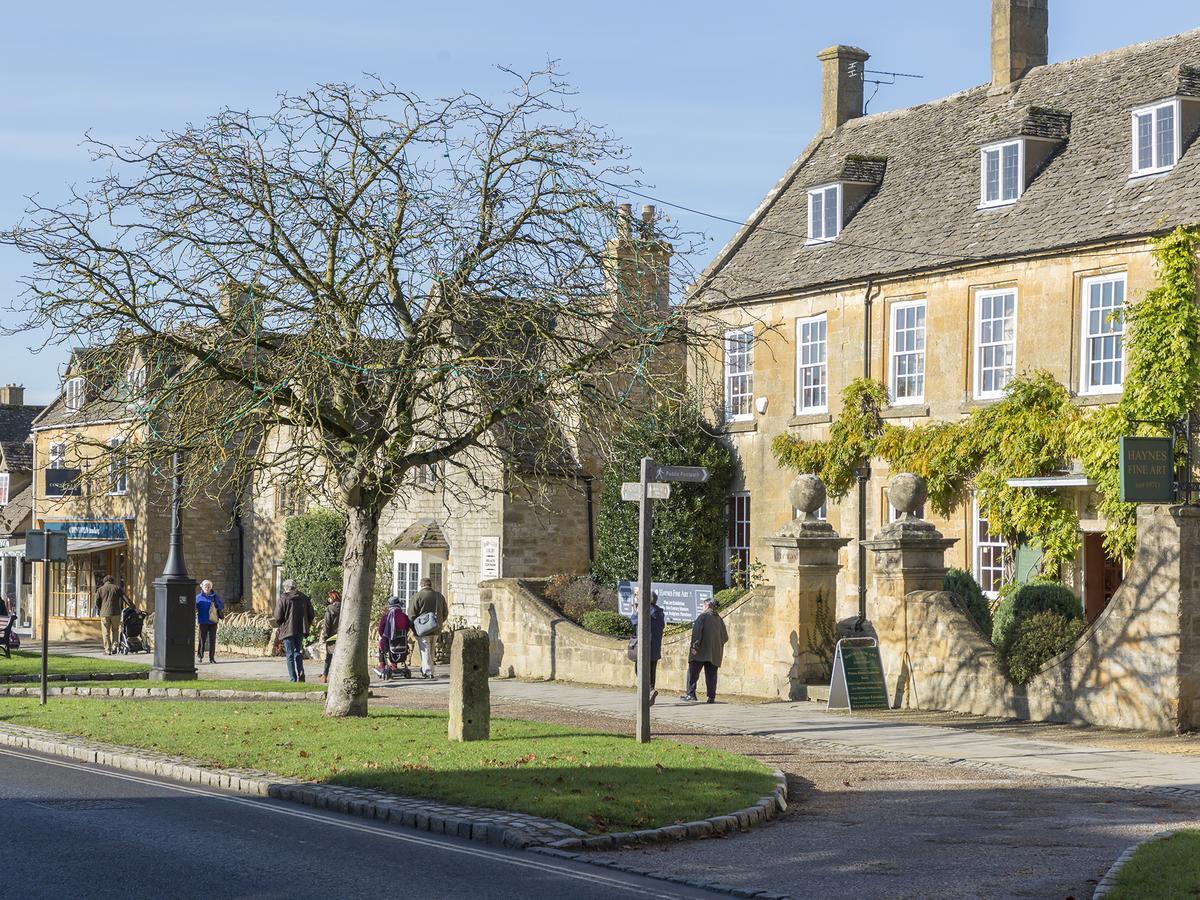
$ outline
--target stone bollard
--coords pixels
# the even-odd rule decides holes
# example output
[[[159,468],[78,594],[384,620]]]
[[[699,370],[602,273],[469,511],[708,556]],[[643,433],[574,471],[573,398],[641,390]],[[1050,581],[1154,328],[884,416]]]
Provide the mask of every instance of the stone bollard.
[[[490,732],[490,695],[488,679],[489,655],[489,641],[487,633],[476,627],[454,631],[450,662],[450,698],[448,731],[450,741],[488,740]]]

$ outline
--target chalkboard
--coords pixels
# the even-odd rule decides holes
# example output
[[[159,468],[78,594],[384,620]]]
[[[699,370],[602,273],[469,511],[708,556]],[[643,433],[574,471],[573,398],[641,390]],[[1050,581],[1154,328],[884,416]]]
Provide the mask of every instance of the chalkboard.
[[[877,642],[872,638],[839,639],[836,648],[827,709],[890,709],[882,664]]]

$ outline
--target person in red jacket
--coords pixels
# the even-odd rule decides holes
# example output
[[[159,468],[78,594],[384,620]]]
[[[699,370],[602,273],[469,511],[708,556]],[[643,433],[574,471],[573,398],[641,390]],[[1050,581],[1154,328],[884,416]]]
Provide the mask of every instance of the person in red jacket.
[[[378,650],[379,665],[374,671],[377,677],[388,680],[395,673],[405,673],[408,669],[407,662],[409,633],[411,629],[411,622],[404,610],[402,602],[399,597],[393,596],[388,599],[388,607],[376,626],[379,637]]]

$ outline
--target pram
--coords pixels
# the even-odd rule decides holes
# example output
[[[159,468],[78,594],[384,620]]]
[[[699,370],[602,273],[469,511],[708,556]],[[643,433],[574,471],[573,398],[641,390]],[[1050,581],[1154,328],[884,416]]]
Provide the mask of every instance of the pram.
[[[375,671],[376,676],[387,681],[395,676],[411,679],[411,670],[408,664],[410,621],[403,610],[402,603],[398,598],[392,597],[389,601],[388,607],[377,626],[377,632],[379,636],[378,653],[379,664]]]
[[[148,652],[148,647],[143,636],[146,613],[128,606],[121,614],[121,628],[116,652],[123,654]]]
[[[411,678],[411,670],[408,664],[409,650],[408,632],[406,631],[401,634],[396,635],[381,652],[384,658],[381,664],[380,670],[383,678],[388,681],[393,677]]]

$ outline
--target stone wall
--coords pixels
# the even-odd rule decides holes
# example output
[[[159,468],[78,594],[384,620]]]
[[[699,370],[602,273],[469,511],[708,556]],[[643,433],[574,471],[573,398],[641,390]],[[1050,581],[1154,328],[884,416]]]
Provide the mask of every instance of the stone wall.
[[[517,579],[499,579],[482,583],[480,590],[480,615],[491,645],[491,674],[506,677],[538,678],[634,688],[636,682],[634,666],[626,657],[627,640],[591,633],[553,611]],[[776,607],[778,598],[773,587],[755,589],[724,614],[729,636],[719,677],[718,693],[777,700],[802,699],[804,686],[797,678],[801,653],[796,629],[778,628],[776,623],[786,617]],[[657,681],[659,691],[684,690],[690,630],[665,634]]]
[[[1189,507],[1143,506],[1138,510],[1138,550],[1124,582],[1105,612],[1088,628],[1073,648],[1051,661],[1026,686],[1013,685],[1001,671],[995,649],[947,593],[917,590],[901,595],[887,587],[904,581],[876,571],[870,606],[871,622],[878,636],[890,690],[896,704],[1035,720],[1161,731],[1200,729],[1200,509]]]

